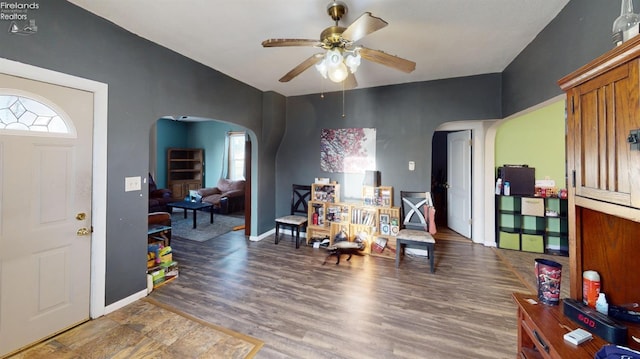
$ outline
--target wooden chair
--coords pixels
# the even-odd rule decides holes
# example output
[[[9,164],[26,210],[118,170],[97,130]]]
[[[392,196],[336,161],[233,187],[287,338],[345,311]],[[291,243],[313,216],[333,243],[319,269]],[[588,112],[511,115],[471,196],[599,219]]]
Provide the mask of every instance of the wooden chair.
[[[300,230],[306,230],[308,219],[308,206],[307,204],[311,196],[311,185],[300,185],[292,184],[292,194],[290,211],[290,215],[285,216],[275,219],[275,244],[278,244],[280,228],[282,226],[291,228],[292,235],[295,230],[295,236],[296,248],[299,248],[300,242]]]
[[[398,267],[402,256],[406,247],[426,249],[428,255],[430,267],[430,272],[434,274],[434,268],[435,262],[434,258],[435,240],[432,235],[428,232],[428,224],[423,211],[426,206],[433,206],[433,201],[429,192],[420,192],[400,191],[401,205],[402,228],[399,232],[396,238],[396,257],[395,266]]]

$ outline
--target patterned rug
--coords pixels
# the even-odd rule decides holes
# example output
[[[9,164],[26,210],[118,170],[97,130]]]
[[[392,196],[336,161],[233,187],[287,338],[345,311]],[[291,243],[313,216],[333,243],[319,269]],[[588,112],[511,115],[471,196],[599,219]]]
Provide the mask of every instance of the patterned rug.
[[[210,213],[199,211],[196,215],[197,224],[195,230],[193,227],[193,211],[188,211],[186,219],[182,209],[176,209],[172,215],[172,236],[177,236],[186,239],[201,242],[209,240],[231,231],[238,226],[244,225],[244,216],[241,214],[234,214],[228,215],[214,214],[214,223],[210,224]]]
[[[254,358],[264,344],[262,340],[215,325],[180,311],[173,307],[148,297],[137,301],[106,315],[87,322],[16,354],[12,359],[27,358],[39,359],[56,358],[221,358],[244,359]]]

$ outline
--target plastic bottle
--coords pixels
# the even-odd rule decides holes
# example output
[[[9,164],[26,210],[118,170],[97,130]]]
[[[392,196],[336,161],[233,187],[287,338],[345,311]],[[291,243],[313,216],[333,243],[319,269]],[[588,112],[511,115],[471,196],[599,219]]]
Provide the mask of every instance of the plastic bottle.
[[[601,313],[607,315],[608,315],[608,303],[606,299],[605,294],[605,293],[600,292],[598,298],[596,302],[596,310]]]
[[[510,182],[506,181],[505,180],[503,187],[503,192],[505,196],[510,196]]]
[[[583,272],[583,302],[593,308],[595,308],[597,299],[598,299],[600,292],[600,277],[597,271],[589,270]]]
[[[495,190],[495,194],[498,195],[500,195],[502,192],[502,179],[500,178],[498,178],[496,182]]]

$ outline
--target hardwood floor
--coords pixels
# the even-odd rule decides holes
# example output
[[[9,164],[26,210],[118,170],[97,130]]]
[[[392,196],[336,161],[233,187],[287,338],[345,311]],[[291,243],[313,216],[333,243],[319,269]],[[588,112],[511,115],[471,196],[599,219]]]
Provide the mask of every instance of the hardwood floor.
[[[180,264],[180,278],[150,293],[151,298],[209,322],[260,339],[265,343],[255,358],[512,358],[516,356],[516,307],[511,298],[511,292],[531,292],[513,271],[513,266],[506,265],[496,249],[474,244],[452,232],[441,230],[436,236],[436,273],[429,273],[428,260],[414,257],[405,258],[397,269],[393,260],[369,256],[355,256],[348,262],[342,259],[337,266],[333,260],[322,266],[327,251],[304,246],[297,249],[291,237],[286,235],[277,246],[271,237],[258,242],[247,241],[242,231],[232,232],[206,242],[178,240],[172,242],[174,257]]]

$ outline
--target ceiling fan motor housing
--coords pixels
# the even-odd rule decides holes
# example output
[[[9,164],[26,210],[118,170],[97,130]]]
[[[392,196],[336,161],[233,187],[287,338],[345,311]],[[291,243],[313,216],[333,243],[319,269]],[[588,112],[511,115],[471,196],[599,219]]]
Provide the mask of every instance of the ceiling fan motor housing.
[[[332,1],[327,7],[327,12],[336,23],[347,13],[348,9],[345,3],[341,1]]]
[[[337,26],[331,26],[322,31],[321,36],[321,41],[324,48],[329,49],[337,47],[343,47],[344,39],[342,38],[342,34],[346,29],[345,27]]]

